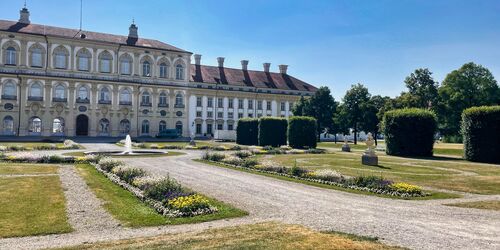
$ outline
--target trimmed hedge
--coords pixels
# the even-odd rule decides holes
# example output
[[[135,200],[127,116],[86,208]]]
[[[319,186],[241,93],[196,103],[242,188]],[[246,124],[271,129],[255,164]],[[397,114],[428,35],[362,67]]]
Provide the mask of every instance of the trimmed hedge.
[[[236,139],[236,143],[242,145],[257,145],[258,143],[258,129],[259,123],[258,119],[247,118],[243,118],[238,120],[237,128],[236,135],[237,133]]]
[[[466,109],[462,114],[462,132],[464,143],[464,156],[466,160],[479,162],[492,163],[500,163],[500,106],[483,106],[479,107],[474,107]]]
[[[301,116],[294,116],[289,118],[288,125],[288,135],[289,145],[293,148],[316,148],[317,144],[316,132],[317,128],[317,124],[316,119],[311,117]]]
[[[287,144],[287,124],[288,126],[287,120],[283,118],[269,117],[264,117],[259,120],[258,135],[258,142],[260,146],[269,146],[276,147]]]
[[[428,110],[412,108],[413,109],[399,109],[386,112],[383,121],[383,132],[385,136],[386,148],[386,153],[389,155],[408,156],[432,156],[433,154],[434,137],[437,127],[435,114]]]

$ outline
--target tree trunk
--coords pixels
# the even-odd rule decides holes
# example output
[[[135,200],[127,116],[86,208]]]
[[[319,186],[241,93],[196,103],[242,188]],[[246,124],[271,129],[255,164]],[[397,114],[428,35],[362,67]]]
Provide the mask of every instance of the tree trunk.
[[[377,138],[377,134],[375,131],[374,134],[375,146],[378,146]]]
[[[337,136],[338,135],[334,134],[334,142],[336,145],[337,141]]]
[[[354,126],[354,143],[356,146],[357,142],[357,123],[355,123]]]

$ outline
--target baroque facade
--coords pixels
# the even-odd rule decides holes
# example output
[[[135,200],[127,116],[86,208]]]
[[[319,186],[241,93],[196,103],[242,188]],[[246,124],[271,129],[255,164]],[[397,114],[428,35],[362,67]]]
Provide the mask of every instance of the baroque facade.
[[[129,36],[122,36],[41,25],[30,23],[28,9],[22,8],[19,21],[0,20],[0,135],[37,136],[120,136],[128,134],[132,136],[154,136],[169,129],[176,129],[184,136],[196,135],[200,136],[211,135],[216,130],[234,130],[238,119],[245,117],[275,116],[286,117],[291,115],[291,107],[300,97],[313,94],[317,88],[287,74],[287,65],[279,65],[279,73],[270,72],[270,63],[264,63],[264,71],[247,70],[248,60],[242,60],[242,69],[224,68],[224,57],[217,58],[218,66],[201,65],[201,56],[156,40],[139,38],[136,24],[129,26]],[[193,55],[195,64],[190,63]]]

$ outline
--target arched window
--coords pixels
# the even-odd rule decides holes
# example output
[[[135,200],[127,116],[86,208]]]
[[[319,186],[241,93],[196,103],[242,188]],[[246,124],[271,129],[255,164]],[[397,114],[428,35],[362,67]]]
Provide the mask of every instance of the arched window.
[[[2,125],[3,130],[3,134],[13,134],[14,132],[14,121],[12,116],[5,116],[3,120],[3,127]]]
[[[44,51],[42,47],[38,45],[34,45],[30,50],[31,56],[31,67],[43,67],[43,53]]]
[[[167,102],[168,104],[167,100],[167,96],[165,92],[161,92],[159,98],[159,106],[163,107],[167,107],[168,106]]]
[[[161,122],[160,120],[159,127],[159,132],[161,133],[165,131],[166,131],[167,127],[167,126],[166,122],[162,120]]]
[[[143,120],[142,123],[141,130],[141,134],[146,135],[150,134],[149,133],[149,121],[147,120]]]
[[[148,60],[144,60],[144,62],[142,64],[142,69],[143,73],[142,75],[146,77],[150,77],[151,75],[151,65],[149,61]]]
[[[65,89],[64,85],[60,84],[58,84],[55,88],[54,94],[54,98],[59,99],[64,99],[65,97]]]
[[[107,87],[103,87],[102,89],[101,87],[100,93],[100,97],[99,101],[109,102],[110,100],[110,92],[108,88]]]
[[[150,103],[150,95],[148,91],[144,91],[146,92],[143,92],[141,101],[141,105],[149,105]]]
[[[175,102],[175,106],[180,107],[184,106],[183,105],[183,95],[180,93],[179,92],[176,96]]]
[[[126,54],[122,56],[120,62],[120,74],[126,75],[130,75],[132,70],[132,61],[131,57],[127,54]]]
[[[178,131],[179,135],[182,135],[183,127],[182,123],[181,121],[177,121],[176,124],[176,130]]]
[[[83,100],[87,100],[89,99],[88,90],[85,86],[80,86],[78,90],[78,99]]]
[[[168,78],[168,65],[165,63],[161,63],[159,66],[159,77],[162,78]]]
[[[64,134],[64,119],[60,118],[56,118],[53,120],[52,133],[55,134]]]
[[[61,47],[57,47],[54,51],[54,68],[59,69],[66,69],[67,67],[67,61],[68,53],[66,49],[64,47],[60,46]]]
[[[3,89],[3,98],[12,98],[17,96],[16,90],[16,86],[12,81],[8,81],[4,84]]]
[[[130,105],[132,101],[131,97],[131,93],[129,89],[127,88],[125,88],[121,90],[120,95],[120,104],[125,105]]]
[[[29,133],[33,135],[37,135],[41,134],[42,130],[42,120],[38,117],[31,117],[29,121]]]
[[[180,64],[177,64],[176,67],[176,79],[179,80],[183,80],[184,78],[184,66]]]
[[[8,47],[5,51],[5,64],[8,65],[16,65],[17,63],[17,52],[15,48],[13,47]]]
[[[105,51],[99,55],[99,66],[100,72],[105,73],[111,73],[112,57],[112,56],[109,52]]]
[[[110,130],[109,126],[110,124],[109,120],[105,118],[104,118],[99,121],[99,131],[100,135],[108,135]]]
[[[124,119],[120,121],[120,134],[123,135],[129,134],[130,130],[130,121],[126,119]]]
[[[43,93],[42,91],[42,87],[40,83],[36,82],[32,84],[30,88],[30,97],[42,97]]]
[[[79,50],[76,56],[77,56],[77,69],[80,71],[88,71],[90,70],[91,62],[91,56],[90,52],[86,49],[83,49]]]

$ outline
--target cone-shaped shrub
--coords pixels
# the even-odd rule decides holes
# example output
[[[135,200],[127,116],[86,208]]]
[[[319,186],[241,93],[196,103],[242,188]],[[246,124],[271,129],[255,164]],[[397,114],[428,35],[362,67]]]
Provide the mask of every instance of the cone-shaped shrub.
[[[289,118],[288,127],[288,137],[289,145],[294,148],[315,148],[317,144],[316,135],[317,124],[316,119],[311,117],[301,116],[294,116]]]
[[[257,145],[258,143],[258,119],[244,118],[238,120],[237,129],[237,133],[236,142],[237,144],[246,145]]]
[[[466,160],[490,163],[500,163],[500,106],[483,106],[481,107],[473,107],[465,110],[462,114],[462,132],[464,143],[464,156]]]
[[[276,147],[287,144],[287,124],[288,126],[287,120],[283,118],[269,117],[264,117],[259,120],[258,135],[258,141],[260,146],[269,146]]]
[[[383,121],[383,132],[385,136],[386,148],[386,152],[388,155],[411,156],[432,156],[433,152],[434,136],[436,132],[436,117],[434,113],[428,110],[411,108],[413,109],[401,109],[389,111],[385,113]]]

